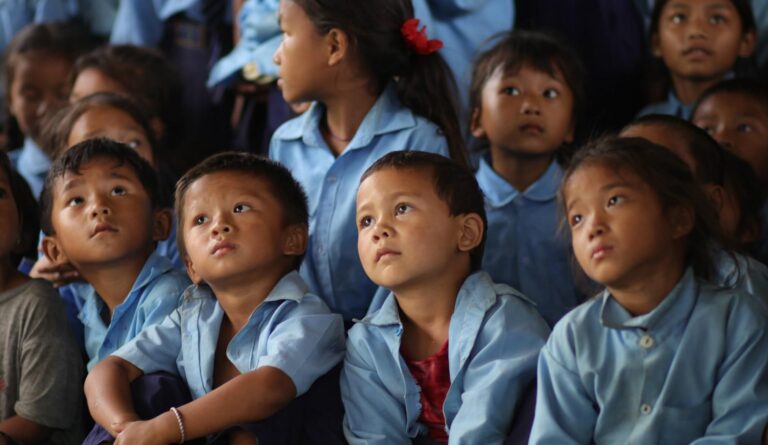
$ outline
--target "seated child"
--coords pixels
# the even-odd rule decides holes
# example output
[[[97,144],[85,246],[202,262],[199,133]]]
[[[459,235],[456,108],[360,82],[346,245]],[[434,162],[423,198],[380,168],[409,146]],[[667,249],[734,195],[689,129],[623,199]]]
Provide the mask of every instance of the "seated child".
[[[705,90],[727,78],[746,74],[743,65],[749,65],[755,47],[756,33],[755,19],[749,0],[719,0],[712,2],[696,0],[656,0],[651,16],[650,29],[650,48],[656,65],[659,93],[667,95],[659,102],[650,104],[640,111],[639,116],[654,114],[674,115],[686,120],[690,118],[693,106]]]
[[[649,115],[638,119],[627,126],[619,133],[623,137],[640,137],[667,148],[685,162],[713,204],[720,223],[720,229],[724,236],[723,245],[712,244],[710,255],[714,257],[715,267],[711,279],[721,286],[739,289],[757,296],[762,300],[768,302],[768,268],[753,258],[742,254],[748,248],[739,240],[744,236],[737,232],[739,226],[728,223],[731,215],[726,207],[728,199],[725,170],[724,151],[705,131],[686,121],[672,116],[660,115]]]
[[[472,134],[489,145],[489,153],[481,159],[477,179],[484,194],[488,219],[488,241],[482,265],[494,281],[509,284],[533,300],[550,326],[584,299],[575,286],[568,239],[561,235],[558,225],[556,194],[563,173],[557,159],[559,150],[573,141],[576,116],[583,100],[583,67],[577,57],[561,42],[548,34],[530,31],[513,31],[479,58],[475,67],[471,88]]]
[[[121,442],[132,443],[141,439],[153,438],[162,443],[174,443],[215,433],[235,425],[269,418],[306,391],[315,380],[340,362],[344,354],[344,333],[342,317],[331,313],[321,299],[311,294],[297,272],[306,248],[308,215],[304,192],[288,171],[278,164],[256,156],[242,153],[223,153],[209,158],[183,176],[177,187],[176,206],[180,227],[178,243],[194,285],[185,292],[182,304],[162,323],[146,330],[95,368],[86,381],[85,390],[93,418]],[[142,375],[164,371],[180,376],[189,389],[194,401],[144,422],[139,422],[127,389],[129,383]]]
[[[537,404],[530,444],[600,443],[675,444],[691,443],[759,443],[768,417],[768,332],[765,328],[768,313],[759,302],[738,290],[720,288],[707,282],[712,263],[707,246],[720,235],[717,220],[711,205],[688,167],[668,150],[639,138],[611,138],[593,143],[577,152],[564,177],[561,195],[577,261],[590,278],[607,288],[597,297],[567,314],[555,327],[539,358]]]
[[[439,155],[422,152],[393,152],[376,161],[363,175],[357,196],[358,251],[367,275],[377,284],[392,291],[382,305],[351,328],[340,386],[345,407],[344,431],[349,443],[383,444],[408,443],[418,437],[444,443],[502,444],[526,390],[533,383],[538,353],[550,330],[531,302],[508,285],[494,284],[487,273],[480,271],[486,226],[481,192],[470,171]]]
[[[161,321],[176,307],[180,296],[189,283],[185,275],[174,267],[170,261],[154,252],[156,242],[167,237],[171,221],[170,212],[160,206],[156,174],[150,165],[128,146],[108,139],[90,139],[73,146],[54,163],[48,176],[41,197],[42,217],[41,225],[45,236],[42,247],[45,254],[54,265],[71,263],[90,286],[85,296],[85,302],[79,316],[84,325],[85,347],[89,358],[88,370],[146,327]]]
[[[0,153],[0,444],[10,443],[72,445],[80,443],[82,428],[80,423],[82,399],[80,386],[83,372],[83,365],[73,338],[68,334],[63,307],[51,285],[41,280],[32,280],[17,271],[17,265],[24,255],[34,254],[37,243],[38,225],[37,203],[24,179],[13,170],[5,153]]]

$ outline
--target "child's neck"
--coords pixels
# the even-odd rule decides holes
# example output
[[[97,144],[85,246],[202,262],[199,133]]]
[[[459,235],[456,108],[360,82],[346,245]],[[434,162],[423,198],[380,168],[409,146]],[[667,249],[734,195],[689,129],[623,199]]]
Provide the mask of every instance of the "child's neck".
[[[451,318],[453,314],[456,300],[462,285],[469,273],[468,268],[463,271],[446,271],[440,279],[398,289],[394,291],[400,311],[401,321],[404,329],[401,345],[401,352],[408,360],[421,360],[437,353],[447,340]]]
[[[6,258],[0,262],[3,265],[0,268],[0,292],[5,292],[21,285],[29,281],[28,277],[17,270],[11,263],[10,258]]]
[[[542,177],[549,167],[554,157],[553,154],[545,156],[521,156],[502,149],[496,149],[491,147],[491,159],[493,169],[518,191],[523,192],[540,178]]]
[[[350,81],[343,87],[338,88],[335,94],[323,99],[326,111],[324,122],[321,126],[323,137],[335,156],[339,156],[347,147],[359,128],[363,120],[378,99],[378,95],[375,90],[371,88],[370,83],[362,81]]]
[[[234,329],[235,333],[239,332],[245,325],[254,311],[269,295],[280,280],[288,273],[283,267],[278,270],[269,272],[261,271],[256,271],[235,279],[229,279],[224,282],[208,283],[216,297],[218,302]]]
[[[642,278],[633,281],[611,285],[608,289],[612,296],[633,316],[639,316],[649,313],[659,305],[675,287],[682,277],[685,270],[684,256],[677,258],[672,258],[668,261],[660,262],[653,266],[653,273],[641,274]]]
[[[693,79],[680,77],[675,75],[671,75],[674,91],[677,98],[683,105],[690,106],[695,103],[704,91],[718,83],[722,80],[722,78],[708,79]]]
[[[90,265],[77,265],[83,279],[90,284],[109,309],[110,317],[116,307],[126,299],[148,259],[152,252],[109,263],[101,263]]]

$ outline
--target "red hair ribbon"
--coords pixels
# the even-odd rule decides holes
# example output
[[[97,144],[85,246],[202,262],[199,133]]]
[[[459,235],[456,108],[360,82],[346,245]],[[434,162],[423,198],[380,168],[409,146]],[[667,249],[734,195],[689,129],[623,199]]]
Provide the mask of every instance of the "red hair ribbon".
[[[443,42],[438,39],[429,40],[426,33],[426,26],[424,26],[420,29],[418,28],[420,21],[414,17],[405,21],[401,28],[401,32],[408,46],[418,55],[427,55],[435,52],[443,47]]]

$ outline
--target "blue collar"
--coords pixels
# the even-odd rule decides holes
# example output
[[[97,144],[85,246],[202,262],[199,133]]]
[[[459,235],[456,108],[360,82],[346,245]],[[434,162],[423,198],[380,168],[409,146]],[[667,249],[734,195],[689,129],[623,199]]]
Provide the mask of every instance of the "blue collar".
[[[698,286],[692,268],[688,267],[681,279],[673,289],[658,306],[648,313],[640,316],[634,317],[614,299],[607,289],[601,295],[602,302],[600,318],[602,324],[608,328],[619,329],[629,329],[638,328],[647,330],[652,329],[656,331],[666,331],[673,328],[689,317],[697,301]]]
[[[26,171],[36,175],[45,175],[51,166],[51,160],[30,137],[26,137],[18,159],[18,170],[22,171]]]
[[[505,206],[517,197],[520,192],[511,185],[492,168],[489,158],[485,156],[481,159],[477,175],[477,179],[486,199],[486,203],[492,207],[497,208]],[[563,172],[556,160],[553,160],[543,175],[524,191],[522,193],[525,198],[533,201],[546,202],[556,198]]]
[[[308,287],[297,271],[291,271],[282,277],[273,288],[263,302],[268,302],[288,300],[292,301],[301,302],[305,294],[309,292]],[[205,284],[197,284],[189,287],[185,292],[184,299],[210,299],[215,300],[215,295],[209,286]]]
[[[385,89],[378,98],[373,107],[367,113],[345,151],[367,147],[375,136],[414,127],[416,123],[416,119],[413,113],[401,104],[398,98],[394,83],[389,83]],[[309,109],[300,117],[286,123],[277,137],[283,140],[289,140],[302,139],[307,146],[328,147],[320,134],[320,123],[325,114],[325,106],[318,102],[314,102]]]

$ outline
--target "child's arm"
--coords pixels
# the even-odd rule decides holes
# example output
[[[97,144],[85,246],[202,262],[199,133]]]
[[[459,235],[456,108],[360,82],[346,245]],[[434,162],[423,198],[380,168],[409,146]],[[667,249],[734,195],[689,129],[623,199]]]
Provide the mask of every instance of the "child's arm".
[[[139,420],[133,408],[131,400],[130,382],[142,375],[142,371],[128,361],[113,355],[100,362],[88,375],[85,382],[85,392],[89,410],[94,420],[101,425],[111,434],[115,436],[123,430],[128,423]]]
[[[48,440],[52,432],[50,428],[44,426],[16,415],[8,418],[0,422],[0,430],[18,442],[31,445],[43,443]],[[0,444],[6,443],[0,439]]]

